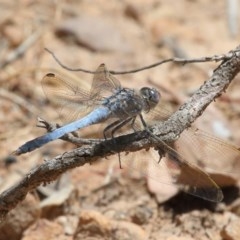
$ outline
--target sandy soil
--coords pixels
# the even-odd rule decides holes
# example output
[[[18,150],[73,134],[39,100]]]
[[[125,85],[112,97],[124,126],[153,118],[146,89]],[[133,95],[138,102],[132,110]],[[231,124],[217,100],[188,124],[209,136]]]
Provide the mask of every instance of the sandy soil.
[[[41,80],[46,73],[53,72],[65,78],[80,80],[81,87],[90,90],[92,75],[79,72],[69,72],[60,67],[48,52],[43,49],[50,48],[64,64],[70,67],[95,70],[99,64],[104,63],[112,70],[127,70],[148,65],[157,61],[171,57],[194,58],[225,53],[235,48],[239,43],[239,26],[235,31],[229,24],[227,1],[187,0],[172,1],[140,0],[131,1],[85,0],[38,1],[24,0],[7,1],[0,0],[0,165],[0,188],[1,192],[15,184],[33,168],[43,162],[76,147],[75,145],[59,140],[49,144],[31,153],[14,158],[9,154],[27,141],[45,133],[44,129],[35,127],[39,116],[53,123],[60,122],[56,106],[47,100],[41,85]],[[157,182],[151,181],[151,176],[144,177],[136,172],[120,170],[116,159],[102,159],[97,163],[77,168],[62,175],[58,181],[39,187],[28,195],[25,200],[9,213],[7,218],[0,228],[0,239],[22,239],[26,240],[49,239],[92,239],[162,239],[169,240],[214,239],[235,240],[240,239],[240,203],[238,189],[238,175],[231,181],[221,162],[231,165],[228,153],[220,146],[214,145],[216,155],[208,155],[208,147],[187,139],[179,146],[189,162],[193,164],[199,164],[196,154],[205,151],[207,161],[203,163],[205,169],[223,189],[224,199],[221,203],[212,203],[179,191],[176,187],[164,184],[164,178]],[[170,63],[145,71],[134,74],[116,76],[124,87],[137,88],[141,86],[150,85],[160,90],[166,107],[174,110],[180,105],[209,78],[219,63],[210,62],[183,65]],[[211,104],[197,122],[197,127],[240,146],[239,98],[240,80],[237,76],[226,92],[215,102]],[[96,126],[81,131],[81,136],[95,137],[100,128]],[[221,174],[214,177],[207,167],[220,171]],[[190,149],[194,149],[195,157],[188,155]],[[208,165],[208,161],[215,162],[214,167]],[[136,158],[140,158],[141,153],[134,153]]]

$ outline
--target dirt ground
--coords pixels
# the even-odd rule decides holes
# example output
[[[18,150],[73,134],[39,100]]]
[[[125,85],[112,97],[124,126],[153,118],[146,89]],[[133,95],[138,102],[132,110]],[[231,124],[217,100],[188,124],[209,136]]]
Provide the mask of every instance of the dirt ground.
[[[76,147],[59,139],[33,152],[17,157],[9,155],[25,142],[45,133],[44,129],[35,127],[39,116],[53,123],[61,123],[56,107],[47,100],[41,85],[41,80],[46,73],[53,72],[65,78],[80,79],[81,88],[90,89],[92,75],[79,72],[70,72],[63,69],[44,48],[52,50],[63,63],[72,68],[81,68],[94,70],[103,62],[111,70],[127,70],[145,66],[160,60],[172,57],[193,58],[225,53],[235,48],[239,43],[239,26],[230,25],[227,1],[188,0],[169,1],[151,0],[119,1],[115,0],[66,0],[44,1],[16,0],[12,1],[0,0],[0,193],[15,184],[33,168],[41,163]],[[0,227],[0,239],[22,239],[26,240],[59,239],[92,239],[114,239],[125,240],[129,239],[202,240],[212,239],[236,240],[240,239],[240,201],[238,189],[239,176],[232,179],[222,166],[222,162],[232,165],[223,149],[214,145],[218,154],[205,157],[210,161],[217,158],[216,169],[221,173],[214,178],[207,161],[204,168],[222,188],[225,199],[219,203],[213,203],[179,191],[173,186],[169,186],[160,181],[154,184],[150,178],[119,169],[117,159],[101,159],[98,163],[77,168],[62,175],[58,181],[42,185],[28,195],[25,200],[9,213],[7,219]],[[198,63],[184,65],[169,63],[139,73],[116,76],[124,87],[137,88],[147,85],[153,86],[161,91],[163,100],[168,108],[175,109],[186,101],[210,76],[219,63]],[[209,106],[197,122],[197,127],[240,146],[240,96],[240,80],[238,75],[225,93]],[[81,131],[81,136],[94,137],[99,128],[94,126]],[[191,139],[181,146],[183,152],[188,152],[192,147]],[[196,156],[205,149],[199,144],[194,150]],[[189,163],[198,164],[197,159],[188,158]],[[135,153],[138,158],[141,153]]]

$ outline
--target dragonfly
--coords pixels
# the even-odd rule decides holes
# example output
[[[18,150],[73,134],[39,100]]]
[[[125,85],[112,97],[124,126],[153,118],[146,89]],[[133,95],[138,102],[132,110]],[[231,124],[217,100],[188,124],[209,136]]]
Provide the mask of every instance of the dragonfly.
[[[59,77],[52,73],[48,73],[42,80],[43,89],[50,101],[57,102],[60,107],[60,112],[63,113],[65,108],[71,109],[68,113],[71,119],[77,119],[42,136],[36,138],[27,142],[18,148],[14,153],[19,155],[30,152],[50,142],[60,138],[67,134],[92,125],[110,120],[113,121],[103,131],[103,135],[106,136],[106,132],[111,131],[113,138],[114,132],[127,125],[133,128],[136,120],[139,119],[145,129],[146,123],[142,114],[149,115],[159,103],[161,96],[158,90],[154,88],[144,87],[139,90],[127,88],[123,88],[120,83],[107,69],[105,64],[101,64],[97,69],[94,75],[91,88],[89,93],[80,88],[78,84]],[[209,201],[218,202],[223,199],[223,195],[219,186],[212,180],[210,176],[197,166],[187,161],[182,155],[177,152],[166,143],[155,137],[150,134],[149,136],[159,143],[158,146],[151,150],[155,155],[149,153],[150,157],[157,158],[154,171],[156,173],[147,172],[144,164],[145,158],[139,158],[134,163],[125,156],[121,161],[124,167],[137,170],[161,183],[172,184],[176,184],[185,192]],[[164,166],[171,175],[170,179],[164,179],[161,168]],[[82,118],[78,118],[80,112],[87,112],[89,113]],[[169,158],[161,158],[164,152]],[[149,151],[145,151],[143,155],[148,154]]]

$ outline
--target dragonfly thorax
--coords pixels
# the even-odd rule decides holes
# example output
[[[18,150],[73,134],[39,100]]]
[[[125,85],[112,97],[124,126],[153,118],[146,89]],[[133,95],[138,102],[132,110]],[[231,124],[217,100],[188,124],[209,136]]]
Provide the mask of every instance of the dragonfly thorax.
[[[159,103],[161,95],[160,94],[155,88],[144,87],[140,89],[140,94],[143,99],[144,99],[145,105],[143,110],[146,112],[148,112],[152,109]]]

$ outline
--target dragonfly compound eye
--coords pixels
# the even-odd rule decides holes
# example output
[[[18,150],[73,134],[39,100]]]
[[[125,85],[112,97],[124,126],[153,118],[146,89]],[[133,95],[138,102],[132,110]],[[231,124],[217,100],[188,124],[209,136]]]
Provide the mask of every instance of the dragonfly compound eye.
[[[159,91],[156,90],[158,89],[153,88],[151,89],[150,90],[149,97],[150,95],[149,100],[150,102],[151,100],[152,104],[156,104],[155,105],[159,103],[160,99],[161,96]]]
[[[145,100],[149,106],[149,108],[153,108],[159,103],[160,99],[161,96],[159,92],[154,88],[143,87],[142,89],[141,87],[140,93]]]

